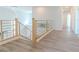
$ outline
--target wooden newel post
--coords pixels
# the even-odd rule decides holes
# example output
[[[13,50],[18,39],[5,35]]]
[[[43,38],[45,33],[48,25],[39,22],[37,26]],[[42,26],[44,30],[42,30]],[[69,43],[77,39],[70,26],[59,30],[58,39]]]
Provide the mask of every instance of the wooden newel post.
[[[32,18],[32,43],[34,47],[36,43],[36,23],[35,18]]]
[[[48,30],[48,21],[46,19],[46,33]]]
[[[16,19],[15,17],[15,24],[16,30],[15,28],[16,34],[16,36],[19,36],[20,34],[20,24],[17,17]]]
[[[2,27],[2,20],[0,20],[0,42],[3,38]]]

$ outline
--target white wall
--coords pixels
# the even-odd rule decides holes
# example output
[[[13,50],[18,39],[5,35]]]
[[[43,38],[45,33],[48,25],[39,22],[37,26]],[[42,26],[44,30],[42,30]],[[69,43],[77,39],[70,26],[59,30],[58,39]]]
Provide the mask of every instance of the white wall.
[[[75,14],[75,33],[78,34],[79,34],[79,7],[76,7],[75,10],[76,11]]]
[[[31,16],[37,19],[37,20],[46,20],[47,18],[48,20],[52,20],[52,22],[51,21],[52,24],[54,29],[59,30],[62,29],[62,19],[61,19],[61,10],[60,7],[57,6],[51,6],[49,7],[49,6],[48,7],[18,7],[18,9],[16,9],[16,7],[13,9],[9,7],[0,7],[0,19],[5,19],[5,20],[8,19],[9,20],[9,19],[11,20],[12,19],[14,20],[15,17],[19,17],[20,21],[22,22],[25,23],[25,22],[28,22],[26,20],[28,16],[27,16],[27,12],[25,11],[30,10],[30,11],[28,11],[29,12],[29,15],[30,15],[31,12],[32,12],[32,15],[31,16],[29,16],[31,18]],[[39,10],[41,10],[41,12]],[[32,11],[30,12],[30,11]],[[41,13],[42,12],[42,13]],[[30,21],[30,20],[29,20]]]
[[[18,6],[20,7],[15,7],[13,8],[12,6],[12,9],[16,14],[19,19],[20,22],[25,25],[29,28],[31,29],[32,27],[32,7],[26,7],[28,6],[22,7]]]
[[[32,7],[16,7],[12,8],[13,10],[16,14],[19,19],[19,21],[25,25],[31,25],[32,23]]]
[[[33,17],[37,20],[46,20],[44,19],[52,20],[52,24],[54,29],[57,30],[61,30],[62,28],[62,23],[61,12],[61,8],[57,6],[52,6],[48,7],[50,6],[46,7],[40,7],[42,6],[38,7],[33,7],[32,10],[32,17]]]
[[[13,20],[17,17],[20,19],[18,20],[24,24],[29,24],[30,25],[32,21],[32,7],[12,7],[4,6],[6,7],[3,6],[1,7],[0,8],[0,20]]]
[[[0,20],[14,20],[14,19],[16,16],[15,12],[9,7],[0,7]]]
[[[8,6],[10,7],[6,6],[5,7],[4,6],[0,7],[0,20],[15,20],[16,17],[20,18],[18,19],[22,24],[27,25],[33,26],[32,25],[32,7],[19,7],[21,6],[17,7],[12,7]],[[28,26],[28,27],[29,27],[30,26]]]
[[[75,20],[76,14],[75,10],[76,12],[75,7],[73,7],[71,11],[71,31],[75,32],[75,21],[76,19]]]

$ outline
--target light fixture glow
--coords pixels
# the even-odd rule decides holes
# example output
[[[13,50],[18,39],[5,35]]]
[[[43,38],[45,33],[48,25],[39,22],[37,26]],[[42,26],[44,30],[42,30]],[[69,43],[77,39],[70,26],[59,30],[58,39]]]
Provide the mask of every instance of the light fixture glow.
[[[37,8],[37,12],[39,15],[43,15],[45,11],[44,7],[39,7]]]

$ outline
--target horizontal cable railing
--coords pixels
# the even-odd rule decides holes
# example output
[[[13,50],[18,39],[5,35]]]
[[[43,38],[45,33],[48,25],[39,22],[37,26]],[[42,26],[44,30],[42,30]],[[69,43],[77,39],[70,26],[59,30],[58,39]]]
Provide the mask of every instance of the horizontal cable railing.
[[[38,38],[44,34],[52,28],[52,27],[51,23],[52,25],[51,21],[53,20],[35,20],[36,26],[36,30],[37,38]]]
[[[32,25],[32,32],[31,30],[31,29],[30,29],[26,26],[20,22],[19,22],[17,18],[14,20],[0,20],[0,41],[6,40],[13,37],[20,37],[18,36],[23,37],[27,39],[31,39],[30,40],[32,39],[33,43],[36,43],[36,40],[46,33],[52,29],[52,20],[37,20],[33,19],[32,22],[33,20]]]
[[[7,39],[19,36],[25,37],[27,39],[31,39],[31,30],[21,23],[19,22],[17,18],[14,20],[0,20],[0,41],[7,40]]]
[[[8,39],[8,38],[16,36],[15,33],[15,21],[13,20],[0,20],[0,41],[2,41]]]
[[[32,35],[33,43],[35,44],[38,38],[39,38],[46,33],[52,29],[52,20],[36,20],[34,17],[33,19],[32,22],[33,20],[32,25]]]

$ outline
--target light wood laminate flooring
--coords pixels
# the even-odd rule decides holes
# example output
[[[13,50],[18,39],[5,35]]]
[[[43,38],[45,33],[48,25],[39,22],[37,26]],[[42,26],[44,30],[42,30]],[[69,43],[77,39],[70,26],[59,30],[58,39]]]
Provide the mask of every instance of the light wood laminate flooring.
[[[41,40],[40,41],[40,42],[36,44],[36,47],[33,47],[31,43],[31,41],[30,41],[19,39],[8,43],[0,46],[0,52],[79,52],[79,38],[77,37],[78,36],[73,33],[64,31],[53,31],[50,33],[45,37]]]

